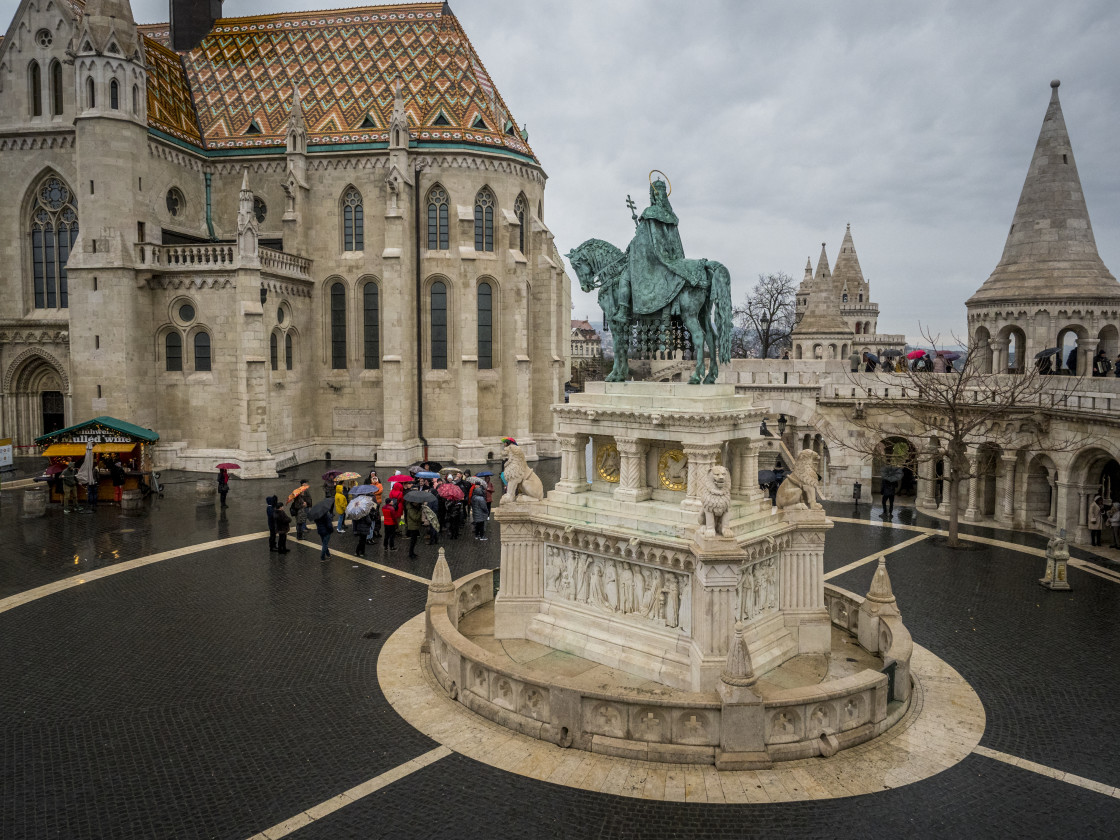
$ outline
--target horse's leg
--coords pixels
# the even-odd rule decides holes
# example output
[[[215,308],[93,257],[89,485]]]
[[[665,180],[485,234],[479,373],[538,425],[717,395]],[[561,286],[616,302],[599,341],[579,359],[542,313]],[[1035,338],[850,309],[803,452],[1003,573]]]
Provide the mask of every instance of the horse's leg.
[[[704,344],[705,338],[704,329],[699,320],[698,315],[699,306],[694,299],[691,289],[684,289],[679,297],[681,318],[684,326],[690,334],[696,358],[696,364],[688,384],[700,384],[704,376]]]
[[[705,334],[705,347],[708,354],[708,370],[703,380],[703,384],[714,384],[718,376],[718,357],[716,335],[711,322],[711,308],[710,297],[705,297],[700,315]]]

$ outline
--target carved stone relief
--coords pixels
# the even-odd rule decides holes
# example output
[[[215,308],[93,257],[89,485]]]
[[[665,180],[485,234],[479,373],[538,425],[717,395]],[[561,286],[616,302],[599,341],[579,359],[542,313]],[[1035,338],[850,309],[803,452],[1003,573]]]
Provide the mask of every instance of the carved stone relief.
[[[747,622],[762,617],[777,610],[778,604],[778,570],[774,557],[742,567],[739,587],[740,621]]]
[[[658,476],[661,487],[675,491],[683,491],[687,488],[688,460],[684,452],[678,449],[663,451],[658,463]]]
[[[596,555],[580,550],[548,545],[546,551],[545,578],[545,597],[561,599],[588,606],[604,613],[626,617],[639,623],[679,630],[687,634],[691,628],[691,575],[630,561]]]
[[[601,444],[598,448],[595,455],[595,466],[598,476],[607,482],[618,483],[620,479],[620,455],[616,444],[612,441]]]

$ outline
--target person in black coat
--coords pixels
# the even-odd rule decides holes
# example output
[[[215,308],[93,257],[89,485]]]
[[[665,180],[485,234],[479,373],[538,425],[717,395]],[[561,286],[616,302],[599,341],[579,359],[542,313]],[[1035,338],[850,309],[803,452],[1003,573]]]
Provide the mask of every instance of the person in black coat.
[[[893,511],[896,488],[895,482],[883,479],[881,483],[881,491],[883,516],[893,517]]]
[[[1075,347],[1070,350],[1066,360],[1066,366],[1070,375],[1077,375],[1077,348]]]
[[[286,544],[291,518],[284,510],[282,505],[276,504],[274,508],[273,516],[277,535],[277,553],[289,553]]]
[[[278,497],[274,495],[266,498],[266,513],[269,532],[268,544],[270,551],[277,551],[277,532],[275,514],[276,510],[279,506]]]

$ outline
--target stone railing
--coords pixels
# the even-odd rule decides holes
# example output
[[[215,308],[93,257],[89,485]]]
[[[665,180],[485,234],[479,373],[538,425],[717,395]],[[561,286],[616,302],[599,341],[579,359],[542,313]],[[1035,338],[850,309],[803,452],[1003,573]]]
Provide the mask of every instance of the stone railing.
[[[904,701],[909,699],[911,691],[910,664],[913,651],[912,639],[899,616],[879,616],[878,653],[884,662],[883,674],[893,671],[889,701]],[[824,595],[825,604],[833,625],[858,638],[860,609],[865,599],[826,583]]]
[[[229,243],[218,243],[179,245],[163,245],[144,243],[138,243],[134,246],[137,261],[142,265],[169,272],[180,271],[230,271],[242,267],[236,245]],[[286,278],[310,281],[312,260],[288,253],[261,247],[259,251],[259,263],[262,273]]]
[[[445,603],[432,603],[427,610],[427,639],[431,672],[449,696],[479,714],[517,732],[559,745],[628,758],[681,763],[716,763],[720,749],[723,708],[718,693],[676,691],[667,697],[589,689],[559,675],[546,681],[543,675],[484,649],[460,633],[457,624],[466,613],[493,598],[492,572],[481,571],[455,581]],[[876,737],[896,722],[909,706],[905,702],[889,705],[891,679],[886,671],[893,667],[895,691],[909,697],[909,656],[901,657],[909,638],[900,621],[887,627],[886,652],[892,659],[882,672],[868,669],[838,680],[792,689],[768,691],[763,701],[766,748],[770,762],[830,754]],[[860,598],[832,592],[832,602],[845,604],[845,617],[858,612]]]
[[[261,247],[258,251],[262,273],[274,274],[301,279],[310,280],[312,260],[284,252]]]

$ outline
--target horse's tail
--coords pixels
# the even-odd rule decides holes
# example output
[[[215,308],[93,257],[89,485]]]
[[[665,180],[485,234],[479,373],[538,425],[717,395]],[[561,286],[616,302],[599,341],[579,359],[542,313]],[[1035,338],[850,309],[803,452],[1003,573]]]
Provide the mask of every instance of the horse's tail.
[[[720,363],[730,363],[733,323],[733,306],[731,296],[729,271],[720,262],[708,261],[706,267],[711,283],[710,299],[714,311],[712,313],[716,328],[718,357]]]

